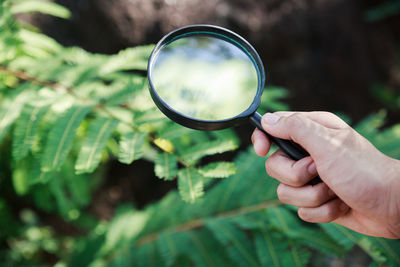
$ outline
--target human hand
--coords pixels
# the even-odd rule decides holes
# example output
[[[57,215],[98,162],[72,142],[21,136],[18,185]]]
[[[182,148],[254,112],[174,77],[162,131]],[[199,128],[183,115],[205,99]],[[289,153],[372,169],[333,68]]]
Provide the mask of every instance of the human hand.
[[[284,203],[298,206],[298,216],[305,221],[317,223],[333,222],[344,226],[361,233],[369,235],[390,238],[400,238],[400,161],[389,157],[380,152],[367,140],[335,115],[327,112],[278,112],[265,114],[262,119],[262,125],[265,131],[276,137],[284,139],[290,139],[302,146],[311,155],[297,161],[290,159],[280,148],[266,160],[266,169],[268,174],[281,182],[277,189],[277,194],[280,200]],[[260,130],[256,129],[253,133],[252,140],[256,153],[260,156],[266,156],[270,148],[271,142]],[[317,174],[324,182],[314,185],[308,184]]]

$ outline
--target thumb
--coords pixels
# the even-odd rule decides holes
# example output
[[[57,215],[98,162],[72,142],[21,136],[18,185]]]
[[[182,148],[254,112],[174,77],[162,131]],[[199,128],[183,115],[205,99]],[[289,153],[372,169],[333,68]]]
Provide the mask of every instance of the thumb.
[[[322,125],[314,121],[299,113],[294,113],[289,116],[283,116],[281,117],[273,113],[266,113],[262,118],[261,123],[265,131],[274,136],[279,138],[292,140],[303,147],[311,156],[320,154],[320,153],[325,151],[326,147],[329,143],[330,138],[333,130]]]

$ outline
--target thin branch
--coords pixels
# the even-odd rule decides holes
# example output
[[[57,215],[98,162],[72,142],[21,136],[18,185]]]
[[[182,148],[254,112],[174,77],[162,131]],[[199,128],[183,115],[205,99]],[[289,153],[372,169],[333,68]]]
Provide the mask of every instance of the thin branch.
[[[75,94],[72,89],[56,82],[43,81],[31,76],[26,73],[22,71],[9,69],[5,66],[0,66],[0,71],[1,71],[14,76],[21,80],[31,82],[40,85],[44,87],[50,87],[60,91],[64,91],[76,98],[81,100],[88,101],[89,100]],[[99,104],[94,107],[101,110],[105,113],[112,118],[118,120],[129,127],[134,131],[140,131],[137,127],[131,123],[125,121],[113,115],[104,105]],[[149,141],[161,150],[167,153],[173,154],[162,147],[156,142],[153,136],[148,135],[147,137]],[[189,167],[179,156],[177,161],[185,167]],[[127,105],[120,105],[127,109]]]
[[[158,239],[158,236],[162,233],[160,232],[169,231],[175,233],[183,232],[203,227],[205,224],[205,218],[201,219],[198,219],[190,221],[180,225],[178,225],[171,229],[163,230],[162,231],[146,235],[139,239],[135,246],[139,246],[138,247],[143,245],[154,241]],[[219,213],[212,217],[214,218],[228,218],[255,212],[265,209],[269,207],[278,206],[283,204],[278,200],[270,201],[262,202],[258,204],[251,206],[239,208],[240,209]]]

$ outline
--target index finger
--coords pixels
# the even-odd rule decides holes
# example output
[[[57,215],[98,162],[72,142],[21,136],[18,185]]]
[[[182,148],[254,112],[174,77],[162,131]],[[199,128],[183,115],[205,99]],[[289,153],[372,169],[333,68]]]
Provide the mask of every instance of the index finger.
[[[274,112],[279,116],[284,116],[286,117],[295,114],[295,113],[303,115],[311,120],[331,129],[341,129],[349,127],[349,125],[337,116],[332,113],[323,111],[300,112],[287,111]]]

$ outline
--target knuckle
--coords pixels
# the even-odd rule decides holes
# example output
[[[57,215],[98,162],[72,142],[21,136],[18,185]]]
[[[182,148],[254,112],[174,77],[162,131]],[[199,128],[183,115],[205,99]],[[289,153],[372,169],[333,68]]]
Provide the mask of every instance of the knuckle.
[[[322,222],[330,222],[336,219],[337,215],[338,215],[337,208],[331,205],[330,205],[328,206],[327,206],[325,211],[325,215]]]
[[[326,132],[326,136],[327,142],[326,150],[330,153],[326,153],[327,155],[332,154],[340,153],[343,152],[343,148],[345,147],[352,146],[356,143],[354,132],[349,126],[348,128],[344,128],[335,130],[332,129]]]
[[[300,186],[304,185],[304,181],[303,176],[301,173],[297,172],[293,172],[292,176],[290,180],[293,186]]]
[[[265,163],[265,168],[268,175],[275,178],[274,175],[275,177],[274,173],[273,168],[272,169],[273,164],[270,164],[270,160],[271,162],[270,157]]]
[[[287,125],[289,128],[296,129],[300,127],[304,124],[303,115],[302,115],[298,113],[295,113],[287,117]]]
[[[325,111],[321,111],[320,114],[324,116],[333,120],[338,118],[336,115],[330,112]]]
[[[310,200],[313,205],[317,205],[322,204],[322,200],[323,201],[325,196],[323,191],[321,190],[316,189],[310,192]]]
[[[353,130],[349,127],[348,127],[340,129],[329,131],[329,134],[331,142],[335,147],[340,147],[348,143],[353,143],[354,139],[354,134]]]

